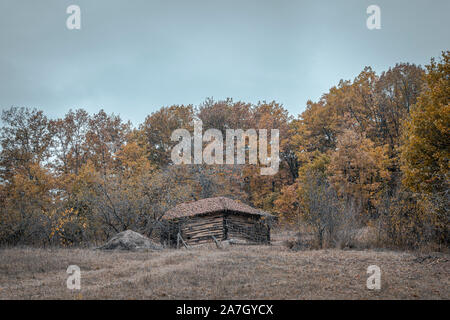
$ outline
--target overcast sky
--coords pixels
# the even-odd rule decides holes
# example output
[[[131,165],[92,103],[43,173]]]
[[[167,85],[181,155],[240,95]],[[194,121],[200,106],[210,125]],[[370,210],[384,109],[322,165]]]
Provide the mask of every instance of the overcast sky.
[[[424,65],[433,57],[438,57],[442,50],[450,50],[450,0],[326,0],[126,0],[0,0],[0,109],[15,106],[39,107],[52,117],[61,116],[70,109],[82,107],[93,113],[102,108],[138,125],[147,115],[161,107],[174,104],[199,104],[207,97],[218,99],[231,98],[255,103],[261,100],[275,100],[281,103],[295,116],[303,111],[308,99],[316,100],[341,79],[352,79],[368,64],[379,73],[398,62],[409,62]],[[81,7],[81,30],[68,30],[66,26],[66,9],[71,3]],[[381,30],[369,30],[366,26],[366,7],[376,3],[381,9]]]

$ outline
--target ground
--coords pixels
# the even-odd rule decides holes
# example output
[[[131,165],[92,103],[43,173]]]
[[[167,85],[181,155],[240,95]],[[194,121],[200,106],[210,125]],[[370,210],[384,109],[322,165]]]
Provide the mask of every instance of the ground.
[[[0,249],[0,299],[450,299],[449,281],[450,269],[450,256],[443,254],[423,254],[388,251],[360,250],[320,250],[292,251],[280,245],[266,246],[234,246],[218,250],[212,245],[185,250],[165,249],[161,251],[135,252],[110,252],[88,249],[46,249],[22,248]],[[373,291],[366,289],[367,268],[371,265],[378,265],[381,269],[381,290]],[[81,272],[81,290],[69,290],[66,286],[68,265],[79,265]]]

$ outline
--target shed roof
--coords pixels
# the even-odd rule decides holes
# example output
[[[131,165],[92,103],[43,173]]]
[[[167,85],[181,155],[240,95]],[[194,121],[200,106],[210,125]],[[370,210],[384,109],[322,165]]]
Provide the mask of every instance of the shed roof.
[[[216,197],[214,198],[208,198],[200,200],[194,202],[184,203],[180,204],[173,208],[167,211],[163,218],[168,220],[177,218],[188,217],[205,214],[218,212],[223,211],[231,211],[254,215],[262,216],[267,217],[275,217],[268,213],[245,204],[225,197]]]

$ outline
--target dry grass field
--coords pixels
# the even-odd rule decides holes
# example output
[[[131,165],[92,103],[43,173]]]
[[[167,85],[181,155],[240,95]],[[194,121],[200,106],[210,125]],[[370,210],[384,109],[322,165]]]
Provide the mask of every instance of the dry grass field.
[[[109,252],[86,249],[45,249],[23,248],[0,249],[0,299],[450,299],[449,281],[450,269],[449,256],[444,254],[427,254],[366,250],[359,251],[347,250],[322,250],[292,251],[280,245],[267,246],[234,246],[219,250],[212,246],[189,249],[138,252]],[[366,288],[367,267],[374,264],[381,268],[381,291],[371,291]],[[74,264],[81,268],[81,290],[72,291],[66,288],[67,267]]]

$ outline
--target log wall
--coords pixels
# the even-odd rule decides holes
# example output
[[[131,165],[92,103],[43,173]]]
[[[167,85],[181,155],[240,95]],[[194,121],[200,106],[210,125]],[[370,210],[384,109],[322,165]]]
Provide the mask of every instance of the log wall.
[[[237,213],[229,213],[225,215],[224,219],[227,236],[230,240],[232,238],[248,240],[253,242],[262,243],[270,243],[270,229],[265,224],[261,222],[260,217],[249,215],[245,215]]]
[[[211,236],[213,236],[218,240],[224,240],[223,223],[223,214],[221,213],[209,215],[193,217],[184,221],[180,228],[182,237],[189,245],[193,245],[198,244],[214,241]]]
[[[188,245],[193,245],[206,243],[214,241],[212,235],[218,240],[235,239],[242,239],[253,242],[260,243],[270,243],[270,228],[257,216],[232,212],[221,212],[200,216],[190,217],[168,222],[165,235],[161,237],[161,242],[173,246],[177,246],[177,234],[179,233]]]

